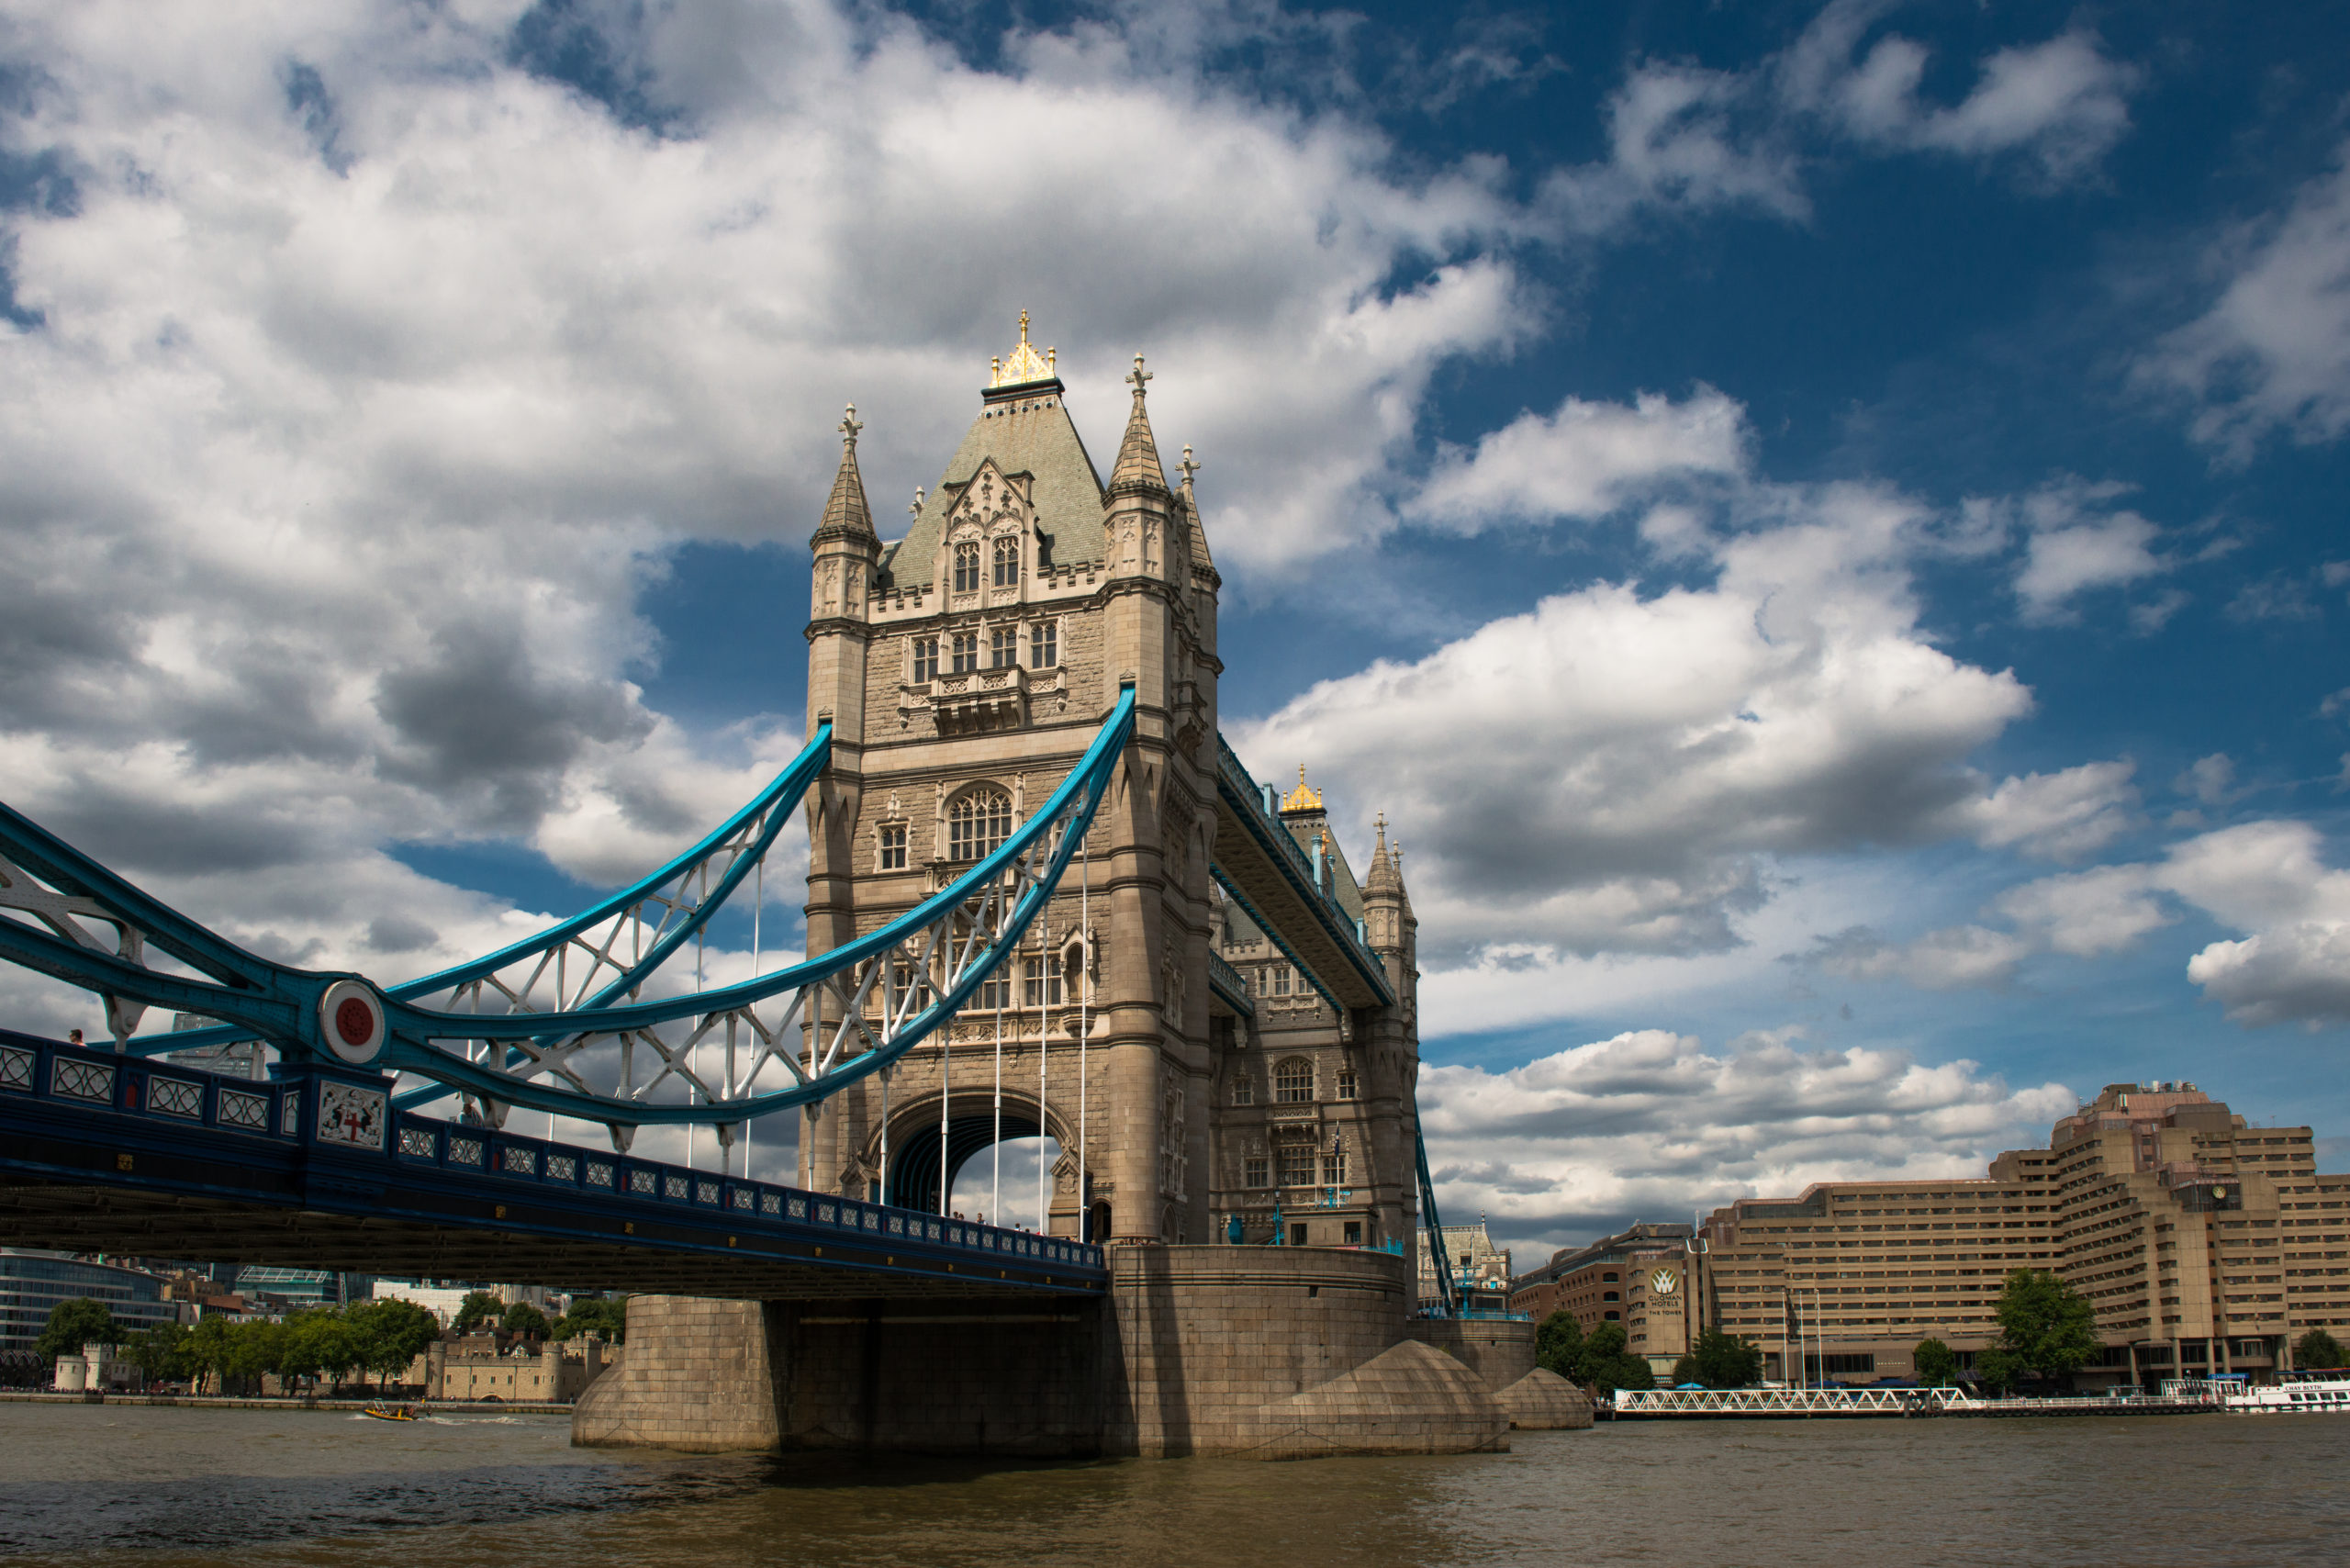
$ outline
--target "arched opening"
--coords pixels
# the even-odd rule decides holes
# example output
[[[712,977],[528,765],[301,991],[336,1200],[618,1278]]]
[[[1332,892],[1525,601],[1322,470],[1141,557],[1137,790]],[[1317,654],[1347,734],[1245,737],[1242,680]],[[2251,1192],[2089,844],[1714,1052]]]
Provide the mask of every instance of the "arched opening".
[[[1007,1126],[1007,1137],[999,1146],[982,1149],[964,1166],[953,1183],[951,1207],[968,1216],[983,1217],[988,1223],[1044,1233],[1052,1228],[1046,1222],[1057,1196],[1051,1169],[1060,1156],[1059,1145],[1050,1136],[1013,1137]],[[1045,1213],[1039,1214],[1039,1159],[1044,1162],[1043,1189]],[[999,1185],[994,1162],[999,1150],[1002,1160]]]
[[[1061,1155],[1057,1138],[1041,1132],[1034,1114],[1007,1103],[1002,1115],[1002,1168],[1000,1192],[994,1158],[998,1123],[992,1109],[955,1115],[947,1125],[945,1154],[949,1211],[989,1223],[1044,1230],[1043,1217],[1037,1212],[1037,1161],[1045,1162],[1046,1206],[1053,1203],[1054,1188],[1050,1169]],[[893,1129],[888,1197],[892,1205],[931,1213],[940,1213],[941,1142],[937,1122],[901,1132]]]

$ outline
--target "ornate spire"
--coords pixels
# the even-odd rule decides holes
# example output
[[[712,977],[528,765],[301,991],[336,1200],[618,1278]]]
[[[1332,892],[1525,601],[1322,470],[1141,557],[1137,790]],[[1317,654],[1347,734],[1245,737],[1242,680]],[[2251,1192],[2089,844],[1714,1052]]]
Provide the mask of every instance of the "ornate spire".
[[[1376,842],[1364,883],[1365,896],[1401,893],[1401,881],[1386,836],[1383,812],[1376,819]]]
[[[865,427],[856,420],[855,404],[850,404],[838,429],[844,436],[844,447],[838,472],[814,539],[819,542],[828,537],[845,535],[877,539],[856,458],[856,434]]]
[[[1144,367],[1144,357],[1138,353],[1134,359],[1135,369],[1125,379],[1134,388],[1134,404],[1109,485],[1113,493],[1125,486],[1146,487],[1165,494],[1168,488],[1146,409],[1147,384],[1154,375]]]
[[[1029,342],[1029,314],[1024,308],[1020,314],[1020,341],[1009,357],[991,360],[991,387],[1014,386],[1056,379],[1057,349],[1048,348],[1041,358]]]

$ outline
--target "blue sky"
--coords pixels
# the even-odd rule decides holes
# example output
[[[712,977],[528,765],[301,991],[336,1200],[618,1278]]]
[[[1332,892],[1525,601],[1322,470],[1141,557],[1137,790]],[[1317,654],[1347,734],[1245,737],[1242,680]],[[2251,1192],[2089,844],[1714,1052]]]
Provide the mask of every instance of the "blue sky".
[[[1224,728],[1263,777],[1307,765],[1360,857],[1379,810],[1404,843],[1424,951],[1427,1107],[1447,1197],[1529,1249],[1827,1175],[1971,1170],[2110,1080],[2191,1076],[2245,1112],[2350,1137],[2340,1053],[2350,1012],[2350,679],[2342,629],[2350,611],[2350,17],[2344,6],[2149,6],[1662,4],[1558,8],[476,4],[150,9],[0,5],[0,795],[263,948],[397,979],[648,865],[742,798],[799,743],[806,555],[844,401],[859,404],[866,481],[885,518],[938,473],[1022,308],[1060,353],[1081,430],[1106,454],[1129,355],[1148,353],[1161,442],[1192,444],[1225,591]],[[70,999],[19,986],[7,1002],[35,1027],[79,1021]]]

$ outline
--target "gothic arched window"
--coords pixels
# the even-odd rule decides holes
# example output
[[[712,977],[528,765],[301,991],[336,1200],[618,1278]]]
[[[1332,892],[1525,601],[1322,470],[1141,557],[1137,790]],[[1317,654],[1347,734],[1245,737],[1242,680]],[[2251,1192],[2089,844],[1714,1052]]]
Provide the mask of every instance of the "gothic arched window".
[[[958,862],[978,860],[1000,846],[1012,831],[1012,809],[1009,796],[1002,790],[981,788],[964,794],[950,806],[947,818],[948,859]]]
[[[953,547],[952,591],[958,594],[978,591],[980,586],[980,565],[979,547],[976,542],[957,543]]]
[[[1275,1102],[1282,1103],[1311,1102],[1314,1098],[1314,1070],[1310,1059],[1301,1057],[1292,1057],[1281,1061],[1274,1071]]]
[[[1018,587],[1021,576],[1020,543],[1017,537],[1008,535],[994,539],[992,548],[992,587],[999,588]]]

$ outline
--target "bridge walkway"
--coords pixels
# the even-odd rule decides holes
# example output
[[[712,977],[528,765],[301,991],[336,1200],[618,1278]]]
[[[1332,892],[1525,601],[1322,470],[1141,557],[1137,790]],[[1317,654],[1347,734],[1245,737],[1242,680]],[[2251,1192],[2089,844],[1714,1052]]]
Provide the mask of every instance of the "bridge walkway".
[[[11,1245],[436,1278],[528,1277],[576,1288],[775,1300],[1102,1294],[1108,1284],[1101,1248],[413,1114],[386,1105],[380,1079],[316,1070],[255,1082],[0,1030],[0,1240]]]

